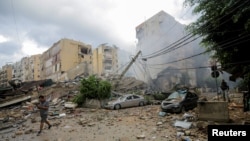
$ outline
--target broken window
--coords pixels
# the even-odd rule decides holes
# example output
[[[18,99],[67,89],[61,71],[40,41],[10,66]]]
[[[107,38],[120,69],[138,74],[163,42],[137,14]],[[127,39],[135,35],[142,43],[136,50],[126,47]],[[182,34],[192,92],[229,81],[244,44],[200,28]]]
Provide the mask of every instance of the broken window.
[[[107,64],[112,64],[112,60],[104,60],[104,63]]]
[[[80,53],[83,54],[88,54],[88,48],[85,47],[81,45],[78,45],[78,46],[80,49]]]
[[[105,66],[105,70],[111,70],[112,68],[112,66]]]
[[[105,51],[103,52],[112,52],[112,50],[107,48],[103,50]]]

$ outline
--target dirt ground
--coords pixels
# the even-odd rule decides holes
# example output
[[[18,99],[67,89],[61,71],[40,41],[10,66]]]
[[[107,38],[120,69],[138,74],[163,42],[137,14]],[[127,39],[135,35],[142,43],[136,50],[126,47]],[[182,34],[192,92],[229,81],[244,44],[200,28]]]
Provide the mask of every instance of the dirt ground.
[[[207,139],[206,127],[209,122],[197,121],[196,118],[197,109],[192,111],[187,112],[187,114],[192,115],[194,119],[190,119],[191,127],[187,129],[185,128],[175,127],[174,124],[177,120],[183,120],[183,114],[168,114],[165,116],[159,116],[160,109],[160,105],[146,105],[148,106],[130,108],[117,110],[96,109],[86,108],[77,108],[74,110],[69,110],[61,109],[59,112],[59,116],[49,116],[49,120],[53,126],[48,130],[46,124],[41,135],[37,137],[37,133],[39,129],[40,121],[39,112],[37,111],[33,112],[25,117],[26,121],[19,124],[14,125],[11,128],[0,130],[0,141],[138,141],[136,140],[152,141],[206,141]],[[242,98],[236,95],[229,105],[233,105],[229,107],[230,118],[233,122],[241,124],[247,120],[250,116],[243,112],[241,107]],[[42,91],[43,95],[48,95],[54,93],[51,99],[54,99],[62,95],[67,95],[68,91],[72,89],[57,87]],[[23,113],[22,108],[17,108],[16,110],[12,110],[13,117],[20,117],[19,113]],[[212,98],[217,95],[211,94],[205,94],[205,96]]]
[[[10,141],[80,141],[130,141],[139,140],[152,141],[150,140],[160,141],[177,140],[178,138],[177,134],[184,133],[189,133],[188,140],[203,141],[207,140],[206,134],[200,131],[193,126],[189,129],[178,128],[173,126],[175,120],[182,118],[182,115],[173,114],[162,117],[158,115],[159,111],[159,105],[148,105],[148,106],[124,109],[118,110],[92,109],[78,108],[74,113],[64,116],[58,118],[54,118],[50,117],[49,121],[51,122],[53,126],[51,129],[47,129],[47,125],[40,136],[37,136],[36,134],[39,128],[39,122],[40,118],[38,113],[33,114],[28,120],[18,127],[0,132],[1,140]]]

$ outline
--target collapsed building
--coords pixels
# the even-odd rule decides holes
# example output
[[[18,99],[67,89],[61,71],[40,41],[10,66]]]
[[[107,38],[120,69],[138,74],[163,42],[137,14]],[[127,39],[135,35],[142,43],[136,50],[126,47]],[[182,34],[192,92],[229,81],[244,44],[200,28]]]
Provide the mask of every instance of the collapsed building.
[[[140,65],[141,70],[145,70],[146,74],[142,73],[138,74],[138,79],[142,80],[148,83],[151,88],[164,90],[171,89],[173,85],[182,82],[183,85],[187,85],[193,87],[198,85],[199,79],[205,78],[211,73],[207,73],[207,69],[201,69],[197,70],[196,67],[204,66],[208,66],[208,55],[197,56],[196,58],[189,57],[191,56],[204,51],[199,45],[199,39],[195,40],[195,37],[189,37],[184,25],[178,22],[171,16],[163,11],[161,11],[156,14],[136,27],[136,37],[138,40],[137,49],[142,51],[142,56],[138,61]],[[179,38],[185,38],[180,42],[175,42],[181,39]],[[157,84],[159,87],[154,88]],[[186,79],[185,82],[181,80]],[[161,84],[160,87],[158,84]]]

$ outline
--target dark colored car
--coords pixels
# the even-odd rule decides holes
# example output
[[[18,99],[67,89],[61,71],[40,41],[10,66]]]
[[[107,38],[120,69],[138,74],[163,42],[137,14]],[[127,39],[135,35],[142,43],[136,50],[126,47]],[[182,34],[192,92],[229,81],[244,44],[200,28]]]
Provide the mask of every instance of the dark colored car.
[[[179,113],[184,112],[188,110],[192,110],[193,108],[197,107],[198,100],[199,98],[197,94],[193,92],[191,92],[187,90],[179,90],[175,91],[168,96],[168,98],[162,101],[161,106],[162,111],[172,113]]]

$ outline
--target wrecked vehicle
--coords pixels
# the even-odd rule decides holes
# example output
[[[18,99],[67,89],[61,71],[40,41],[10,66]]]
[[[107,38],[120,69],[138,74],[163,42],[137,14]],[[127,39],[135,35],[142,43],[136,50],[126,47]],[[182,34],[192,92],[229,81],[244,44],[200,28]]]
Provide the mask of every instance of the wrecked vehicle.
[[[139,95],[131,94],[127,94],[123,95],[116,99],[108,102],[104,105],[104,108],[108,109],[112,109],[117,110],[123,108],[133,107],[140,106],[144,106],[146,102],[146,101],[143,96]]]
[[[177,90],[170,94],[167,99],[163,100],[161,104],[161,110],[165,112],[174,113],[179,113],[184,112],[188,110],[192,110],[193,108],[197,107],[198,100],[199,98],[197,94],[193,92],[191,92],[187,90]]]

